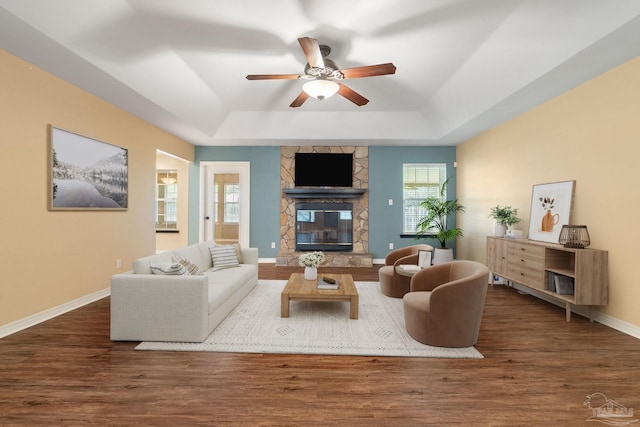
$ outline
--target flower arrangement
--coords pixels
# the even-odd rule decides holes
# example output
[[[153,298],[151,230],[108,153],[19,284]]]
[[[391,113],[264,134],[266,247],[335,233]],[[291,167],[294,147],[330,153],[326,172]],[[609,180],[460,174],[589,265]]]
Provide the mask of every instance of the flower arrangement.
[[[298,259],[300,266],[309,267],[317,267],[325,261],[325,256],[323,252],[317,251],[313,251],[315,252],[310,252],[302,254]]]

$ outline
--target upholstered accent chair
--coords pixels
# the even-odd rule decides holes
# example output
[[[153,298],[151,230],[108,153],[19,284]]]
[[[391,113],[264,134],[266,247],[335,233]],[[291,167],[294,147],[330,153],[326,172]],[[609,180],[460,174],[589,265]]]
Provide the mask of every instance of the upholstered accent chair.
[[[414,265],[418,264],[419,251],[424,250],[433,252],[433,247],[425,244],[418,244],[397,249],[390,252],[385,259],[385,265],[379,269],[379,279],[381,292],[388,297],[402,298],[408,291],[409,293],[411,277],[400,274],[396,271],[396,266],[409,264]]]
[[[461,260],[437,265],[418,271],[411,279],[410,290],[403,298],[403,302],[406,330],[414,339],[427,345],[443,347],[468,347],[477,343],[490,272],[486,266],[478,262]]]

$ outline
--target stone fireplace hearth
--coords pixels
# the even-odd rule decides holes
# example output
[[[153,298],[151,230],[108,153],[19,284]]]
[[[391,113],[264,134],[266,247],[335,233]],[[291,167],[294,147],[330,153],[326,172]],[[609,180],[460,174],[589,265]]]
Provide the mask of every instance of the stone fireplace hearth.
[[[310,147],[285,146],[281,148],[281,184],[282,196],[281,200],[280,243],[280,251],[276,258],[276,266],[298,266],[297,258],[303,252],[296,252],[296,203],[301,201],[313,203],[352,203],[352,250],[347,252],[325,251],[326,261],[323,266],[358,267],[372,267],[373,263],[372,255],[368,251],[369,247],[368,198],[368,147],[342,146],[314,146]],[[295,152],[334,153],[354,153],[353,189],[336,188],[320,189],[315,188],[308,191],[295,187],[294,180]]]

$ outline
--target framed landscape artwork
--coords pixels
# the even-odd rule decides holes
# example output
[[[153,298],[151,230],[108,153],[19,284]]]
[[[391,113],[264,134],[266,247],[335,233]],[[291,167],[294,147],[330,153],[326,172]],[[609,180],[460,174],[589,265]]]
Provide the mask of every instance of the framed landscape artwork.
[[[50,125],[49,130],[48,207],[49,210],[126,210],[128,202],[128,150],[123,148],[54,127]]]
[[[575,181],[568,181],[534,185],[532,192],[531,210],[529,228],[529,239],[554,243],[558,243],[560,233],[562,226],[570,224],[573,199],[573,195],[575,187]]]

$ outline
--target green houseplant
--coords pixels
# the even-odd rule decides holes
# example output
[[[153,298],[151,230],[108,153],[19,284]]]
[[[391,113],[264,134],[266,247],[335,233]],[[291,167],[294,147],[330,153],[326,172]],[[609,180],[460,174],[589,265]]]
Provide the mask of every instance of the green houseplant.
[[[438,253],[438,249],[443,250],[452,251],[446,245],[448,241],[454,240],[458,237],[463,236],[463,230],[457,227],[453,228],[447,227],[447,216],[464,212],[465,208],[456,200],[446,200],[445,197],[446,186],[449,180],[448,178],[442,185],[439,193],[439,197],[428,197],[419,204],[426,210],[427,214],[418,221],[417,226],[417,238],[421,235],[434,233],[436,238],[439,242],[440,246],[434,254],[434,264],[438,262],[441,258]],[[453,258],[451,253],[447,258]]]
[[[495,235],[500,237],[504,236],[506,232],[507,226],[512,226],[520,222],[520,218],[517,217],[518,212],[518,208],[513,208],[509,206],[502,206],[498,205],[491,208],[490,211],[489,217],[494,219],[496,222]]]
[[[491,208],[489,217],[494,219],[498,225],[511,226],[516,224],[520,222],[520,218],[517,217],[518,212],[518,208],[513,208],[509,206],[502,206],[498,205]]]

